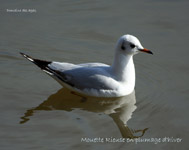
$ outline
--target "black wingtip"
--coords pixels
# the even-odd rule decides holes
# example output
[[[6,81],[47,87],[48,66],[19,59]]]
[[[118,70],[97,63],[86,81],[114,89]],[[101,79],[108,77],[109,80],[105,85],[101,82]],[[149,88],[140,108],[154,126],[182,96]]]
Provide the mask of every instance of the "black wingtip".
[[[21,55],[25,57],[26,56],[27,56],[25,53],[19,52]]]
[[[36,59],[33,58],[28,55],[25,54],[21,52],[19,53],[28,60],[35,64],[43,70],[45,70],[48,65],[49,64],[53,62],[49,61],[48,61]]]
[[[20,52],[18,52],[22,55],[24,55],[24,53]]]
[[[24,57],[25,54],[21,52],[18,52]]]
[[[34,59],[28,55],[27,55],[24,53],[20,52],[21,55],[27,59],[32,62],[34,62]]]

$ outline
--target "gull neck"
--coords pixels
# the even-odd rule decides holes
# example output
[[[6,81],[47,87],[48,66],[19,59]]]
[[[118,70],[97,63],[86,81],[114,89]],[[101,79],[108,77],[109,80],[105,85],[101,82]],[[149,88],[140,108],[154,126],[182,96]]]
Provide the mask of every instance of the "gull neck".
[[[117,80],[124,83],[131,84],[133,87],[135,84],[135,70],[133,60],[133,55],[127,55],[121,54],[117,52],[116,52],[114,60],[112,66],[112,70]]]

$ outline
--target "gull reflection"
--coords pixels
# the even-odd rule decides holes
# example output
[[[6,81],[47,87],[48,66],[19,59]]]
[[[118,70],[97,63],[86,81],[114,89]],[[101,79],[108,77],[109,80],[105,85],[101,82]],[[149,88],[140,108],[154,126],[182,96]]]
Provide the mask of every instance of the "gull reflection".
[[[83,97],[70,92],[70,91],[64,88],[62,88],[56,93],[49,96],[48,99],[35,108],[34,108],[27,110],[23,117],[21,117],[20,125],[21,124],[25,123],[30,120],[30,116],[33,116],[34,112],[42,110],[58,110],[71,111],[77,108],[81,110],[93,112],[98,113],[103,113],[110,116],[114,121],[119,129],[122,135],[122,137],[127,138],[135,138],[142,137],[148,128],[136,130],[130,129],[127,125],[128,120],[131,119],[132,115],[136,108],[135,103],[136,103],[135,92],[134,92],[129,95],[123,97],[117,98],[103,98],[87,97]]]

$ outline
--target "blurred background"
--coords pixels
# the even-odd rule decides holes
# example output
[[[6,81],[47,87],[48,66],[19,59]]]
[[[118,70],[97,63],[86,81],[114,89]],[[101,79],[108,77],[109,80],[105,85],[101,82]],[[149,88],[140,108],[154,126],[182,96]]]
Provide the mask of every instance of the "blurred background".
[[[2,150],[17,149],[86,149],[130,149],[134,150],[141,149],[161,149],[172,150],[177,149],[184,150],[189,149],[187,141],[188,137],[189,94],[188,79],[189,70],[188,59],[189,53],[188,48],[189,18],[187,18],[189,1],[185,0],[157,0],[135,0],[131,1],[125,0],[95,0],[91,1],[87,0],[17,0],[1,0],[0,11],[0,103],[0,145]],[[115,122],[108,114],[94,110],[96,108],[90,108],[81,109],[80,103],[76,106],[72,105],[69,102],[75,99],[68,96],[69,109],[62,107],[53,107],[53,101],[44,108],[42,104],[61,89],[60,85],[32,64],[19,55],[20,51],[39,59],[60,61],[76,63],[95,62],[100,62],[111,64],[113,60],[115,44],[120,36],[126,34],[131,34],[137,36],[144,47],[153,51],[154,55],[140,54],[134,57],[136,72],[136,80],[135,95],[136,99],[135,110],[127,123],[130,129],[148,129],[142,138],[162,138],[166,137],[181,138],[181,143],[169,142],[156,144],[152,143],[85,143],[81,142],[81,137],[123,137]],[[53,99],[60,98],[58,93]],[[16,11],[11,13],[10,9]],[[34,13],[29,11],[34,9]]]

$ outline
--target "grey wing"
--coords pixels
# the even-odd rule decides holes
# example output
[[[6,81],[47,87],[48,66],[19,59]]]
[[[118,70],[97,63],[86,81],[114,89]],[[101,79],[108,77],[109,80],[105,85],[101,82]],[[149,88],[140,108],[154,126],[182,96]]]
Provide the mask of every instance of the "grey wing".
[[[113,88],[112,84],[110,84],[109,80],[111,79],[109,75],[105,70],[105,68],[91,67],[93,68],[83,67],[82,68],[78,68],[71,70],[65,71],[61,73],[64,81],[65,82],[70,85],[76,88],[81,90],[84,89],[99,89],[112,90]]]
[[[79,89],[83,89],[87,88],[92,89],[113,89],[113,84],[109,84],[113,81],[110,82],[108,81],[112,79],[107,71],[109,67],[109,66],[96,63],[97,64],[91,63],[93,64],[86,64],[76,65],[68,63],[62,63],[47,61],[36,59],[33,58],[23,53],[20,53],[21,55],[30,61],[35,64],[45,72],[51,76],[59,82],[63,82],[71,86]]]

